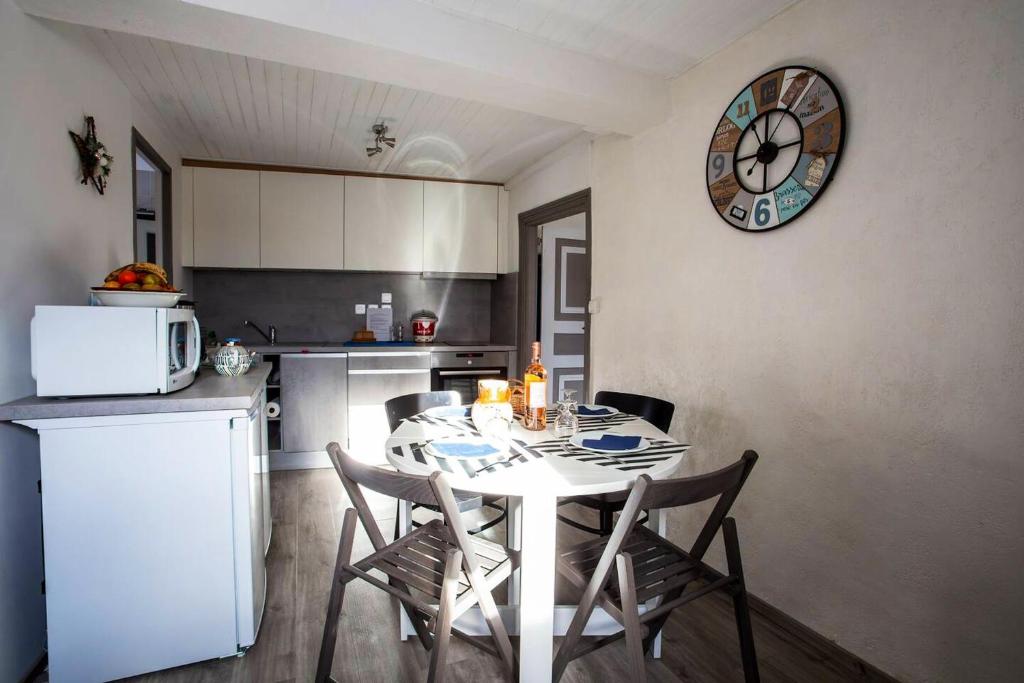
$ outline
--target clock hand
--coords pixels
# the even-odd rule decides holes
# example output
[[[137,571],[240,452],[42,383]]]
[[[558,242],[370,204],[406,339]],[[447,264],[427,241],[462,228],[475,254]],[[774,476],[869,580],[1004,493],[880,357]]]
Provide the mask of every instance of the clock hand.
[[[783,117],[780,117],[776,124],[776,125],[768,139],[770,142],[781,123],[781,121],[785,119],[785,116],[781,116]],[[767,125],[766,127],[766,134],[767,132]]]

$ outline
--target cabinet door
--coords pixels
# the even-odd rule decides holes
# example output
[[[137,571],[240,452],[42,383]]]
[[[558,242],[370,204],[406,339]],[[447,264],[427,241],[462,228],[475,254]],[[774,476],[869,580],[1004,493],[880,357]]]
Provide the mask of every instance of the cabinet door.
[[[491,274],[497,273],[498,203],[498,186],[426,181],[424,185],[424,242],[423,271],[439,273]]]
[[[348,378],[347,359],[345,354],[316,353],[312,354],[282,354],[280,359],[282,444],[283,451],[295,453],[324,452],[327,444],[333,441],[345,446],[348,440]]]
[[[303,173],[272,172],[262,171],[260,175],[259,205],[260,209],[260,268],[342,269],[343,265],[344,178],[340,176]]]
[[[193,183],[194,209],[194,260],[197,267],[259,268],[259,231],[259,172],[252,171],[206,168],[195,168]]]
[[[419,272],[423,271],[423,181],[350,176],[345,178],[345,230],[344,241],[345,270]]]
[[[193,183],[194,169],[190,167],[181,167],[181,186],[180,190],[181,198],[180,208],[181,214],[181,260],[182,266],[194,266],[194,249],[193,245],[194,235],[194,208]]]

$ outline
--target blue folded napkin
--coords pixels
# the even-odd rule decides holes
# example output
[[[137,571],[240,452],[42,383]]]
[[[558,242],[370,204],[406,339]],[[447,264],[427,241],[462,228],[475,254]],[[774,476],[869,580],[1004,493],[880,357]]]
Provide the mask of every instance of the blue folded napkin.
[[[586,416],[599,416],[611,414],[611,411],[607,408],[599,408],[593,409],[583,405],[579,405],[578,408],[578,414]]]
[[[500,453],[497,449],[485,443],[454,442],[440,443],[435,442],[431,445],[432,449],[444,456],[455,457],[484,457]]]
[[[631,450],[637,448],[640,443],[641,437],[637,436],[629,436],[608,434],[604,434],[600,439],[586,439],[582,440],[582,445],[588,448],[612,451],[618,451]]]

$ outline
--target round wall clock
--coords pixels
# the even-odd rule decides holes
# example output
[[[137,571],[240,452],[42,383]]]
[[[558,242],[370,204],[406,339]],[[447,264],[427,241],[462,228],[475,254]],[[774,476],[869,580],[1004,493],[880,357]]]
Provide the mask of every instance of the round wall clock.
[[[744,88],[725,111],[712,138],[707,159],[707,182],[709,195],[720,216],[731,225],[744,231],[765,231],[780,227],[806,212],[823,192],[835,173],[843,147],[845,131],[844,109],[839,92],[829,78],[816,69],[800,66],[787,66],[764,74]]]

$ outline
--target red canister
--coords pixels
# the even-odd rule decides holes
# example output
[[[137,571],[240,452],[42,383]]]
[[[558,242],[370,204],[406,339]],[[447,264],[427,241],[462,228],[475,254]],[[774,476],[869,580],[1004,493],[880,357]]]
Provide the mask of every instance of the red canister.
[[[433,312],[426,310],[422,310],[415,313],[411,318],[413,341],[419,343],[426,343],[433,342],[435,337],[438,318]]]

